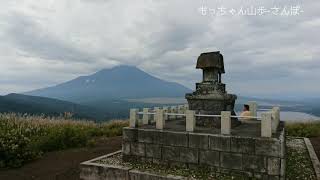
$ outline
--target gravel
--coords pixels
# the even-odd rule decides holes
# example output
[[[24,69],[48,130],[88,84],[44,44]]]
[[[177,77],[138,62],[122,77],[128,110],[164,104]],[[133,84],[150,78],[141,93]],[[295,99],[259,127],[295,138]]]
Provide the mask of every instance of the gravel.
[[[293,139],[289,138],[288,140],[287,138],[287,157],[286,162],[287,166],[286,167],[287,179],[292,180],[316,180],[316,178],[310,158],[306,147],[303,139]]]

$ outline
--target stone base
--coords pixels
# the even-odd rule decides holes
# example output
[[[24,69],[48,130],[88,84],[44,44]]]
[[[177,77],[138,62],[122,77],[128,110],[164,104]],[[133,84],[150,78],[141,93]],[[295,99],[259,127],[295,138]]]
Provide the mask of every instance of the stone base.
[[[236,96],[231,94],[220,94],[216,93],[204,95],[199,94],[195,93],[196,94],[186,94],[186,98],[188,102],[189,110],[194,110],[197,114],[214,115],[220,115],[222,110],[223,111],[231,111],[233,116],[237,114],[234,112],[234,108]],[[221,126],[221,122],[220,118],[219,118],[197,117],[197,121],[196,121],[198,126],[220,128]],[[237,127],[240,123],[237,118],[232,118],[232,127]]]
[[[175,165],[189,167],[188,168],[205,166],[232,172],[244,173],[249,177],[269,177],[266,179],[279,179],[285,177],[285,135],[283,127],[271,138],[252,137],[232,136],[225,136],[218,134],[181,132],[151,129],[123,128],[123,154],[124,160],[135,158],[142,160],[167,164],[168,166]]]
[[[107,164],[95,163],[98,161],[112,156],[121,153],[121,151],[117,151],[119,152],[112,153],[89,161],[84,162],[80,164],[80,179],[83,180],[106,180],[104,179],[111,180],[151,180],[149,179],[156,180],[178,180],[187,179],[185,178],[180,176],[166,175],[159,175],[152,173],[144,172],[124,166],[118,165]]]

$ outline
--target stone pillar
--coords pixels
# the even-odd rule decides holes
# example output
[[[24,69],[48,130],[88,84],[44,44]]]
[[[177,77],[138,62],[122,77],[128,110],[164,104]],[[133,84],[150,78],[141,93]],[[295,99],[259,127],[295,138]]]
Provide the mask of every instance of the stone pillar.
[[[135,128],[138,124],[138,109],[130,109],[130,116],[129,125],[131,128]]]
[[[173,118],[173,116],[169,115],[167,115],[167,120],[172,120]],[[172,113],[172,108],[170,107],[168,107],[168,109],[167,113]]]
[[[272,132],[275,133],[276,133],[278,127],[280,122],[280,107],[273,107],[272,110],[272,116],[273,120],[272,125]]]
[[[170,106],[169,105],[167,112],[167,113],[171,113],[172,110]],[[167,115],[167,119],[165,120],[172,120],[172,116],[170,115],[171,116]]]
[[[156,113],[157,110],[161,108],[158,107],[154,107],[154,113],[155,113]],[[154,114],[153,116],[153,121],[151,122],[156,122],[156,115]]]
[[[264,112],[266,113],[262,113],[261,128],[261,137],[272,137],[272,113],[270,112]]]
[[[252,101],[248,102],[248,103],[251,114],[251,116],[252,116],[256,117],[257,115],[257,110],[258,106],[256,102]]]
[[[180,114],[184,114],[183,110],[183,106],[181,105],[179,105],[178,108],[177,113]],[[179,117],[179,119],[183,117],[181,116],[177,116],[178,119]]]
[[[193,132],[195,128],[196,123],[195,118],[195,111],[189,110],[187,110],[186,113],[186,131],[191,132]]]
[[[183,114],[185,114],[185,110],[184,105],[180,105],[180,109],[179,107],[180,111],[180,113]]]
[[[229,111],[222,111],[221,114],[221,134],[227,135],[231,134],[231,112]]]
[[[177,106],[171,106],[171,113],[177,113]],[[175,115],[171,117],[173,118],[171,119],[177,119],[177,116]]]
[[[145,125],[149,124],[150,116],[151,115],[147,113],[149,113],[149,108],[143,108],[143,112],[142,123]]]
[[[164,113],[168,113],[169,112],[169,108],[165,106],[163,108]],[[163,115],[165,116],[164,119],[166,122],[168,119],[168,115]]]
[[[186,104],[184,106],[186,110],[189,110],[189,106],[190,105]]]
[[[189,108],[185,105],[181,105],[181,113],[184,114],[185,114],[188,109]]]
[[[156,112],[155,116],[156,118],[156,129],[158,129],[162,130],[164,128],[165,124],[165,119],[164,110],[162,109],[157,109]]]

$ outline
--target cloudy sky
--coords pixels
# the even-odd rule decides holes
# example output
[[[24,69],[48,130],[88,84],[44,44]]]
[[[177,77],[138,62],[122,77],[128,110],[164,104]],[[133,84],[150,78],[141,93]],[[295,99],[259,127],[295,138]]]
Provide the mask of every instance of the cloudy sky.
[[[193,89],[195,83],[201,79],[201,71],[195,69],[196,60],[201,52],[220,50],[225,59],[226,72],[224,79],[230,92],[244,95],[276,97],[290,97],[319,96],[320,88],[320,37],[319,33],[320,25],[320,0],[231,0],[225,1],[219,0],[88,0],[0,0],[0,94],[4,95],[11,92],[22,92],[42,87],[51,86],[74,78],[81,75],[91,74],[101,69],[123,64],[134,65],[151,74],[160,78],[181,83]],[[257,15],[243,13],[249,7],[255,9],[259,9]],[[297,6],[301,7],[297,15]]]

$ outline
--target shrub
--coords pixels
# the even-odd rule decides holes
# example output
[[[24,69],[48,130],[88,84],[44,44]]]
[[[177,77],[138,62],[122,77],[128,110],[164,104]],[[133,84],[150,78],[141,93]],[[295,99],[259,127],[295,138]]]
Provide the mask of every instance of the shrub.
[[[320,136],[320,122],[305,122],[303,123],[287,123],[286,126],[287,134],[288,136],[303,137],[316,137]]]
[[[55,118],[40,116],[33,116],[10,114],[0,114],[0,167],[19,167],[25,163],[41,156],[45,152],[69,148],[82,147],[94,143],[93,137],[102,136],[106,136],[108,137],[121,135],[123,127],[129,124],[125,121],[114,121],[102,124],[98,124],[88,121],[65,120],[61,117]]]

